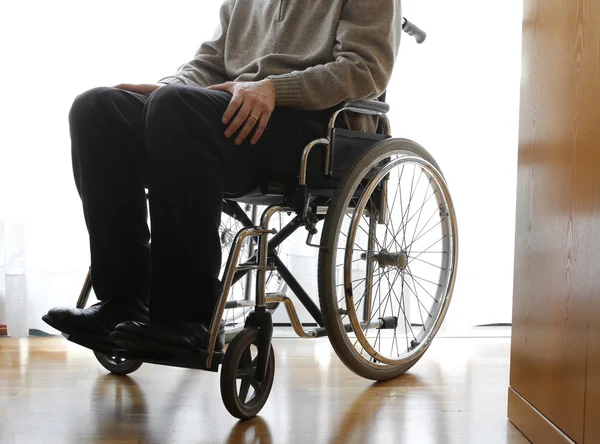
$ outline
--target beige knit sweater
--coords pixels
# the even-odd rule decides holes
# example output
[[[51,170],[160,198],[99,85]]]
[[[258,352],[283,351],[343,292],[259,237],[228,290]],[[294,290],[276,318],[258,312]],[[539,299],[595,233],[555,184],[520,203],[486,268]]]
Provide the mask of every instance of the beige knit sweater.
[[[159,81],[165,83],[182,83],[204,87],[227,81],[257,81],[268,77],[274,83],[276,94],[276,106],[286,106],[308,110],[327,109],[346,101],[378,97],[386,88],[391,76],[399,45],[401,30],[401,13],[400,0],[225,0],[220,10],[220,24],[213,39],[202,44],[193,59],[181,66],[175,74]]]

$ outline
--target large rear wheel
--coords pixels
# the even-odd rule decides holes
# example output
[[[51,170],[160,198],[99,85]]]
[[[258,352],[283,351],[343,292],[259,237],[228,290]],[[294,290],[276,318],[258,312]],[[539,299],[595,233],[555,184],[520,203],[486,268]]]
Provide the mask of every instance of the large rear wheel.
[[[319,292],[324,321],[333,347],[346,366],[362,377],[377,380],[389,379],[404,373],[422,357],[442,324],[450,302],[455,281],[458,249],[456,217],[446,182],[436,163],[424,149],[412,141],[401,139],[387,139],[372,146],[342,180],[329,206],[323,229],[319,259]]]

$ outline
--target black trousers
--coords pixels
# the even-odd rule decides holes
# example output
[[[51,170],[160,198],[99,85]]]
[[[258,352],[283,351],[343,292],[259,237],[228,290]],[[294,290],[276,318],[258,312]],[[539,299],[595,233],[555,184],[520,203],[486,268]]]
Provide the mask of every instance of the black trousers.
[[[149,300],[151,319],[162,321],[193,321],[208,322],[212,317],[220,284],[221,247],[218,233],[224,192],[245,192],[268,180],[293,182],[297,179],[302,150],[308,142],[326,135],[327,112],[302,111],[288,108],[276,108],[260,141],[254,146],[247,140],[240,146],[224,136],[226,126],[220,121],[232,95],[228,93],[180,85],[166,85],[148,97],[113,88],[95,88],[77,97],[69,114],[74,176],[82,204],[90,241],[92,285],[99,300]],[[145,189],[149,192],[151,239],[148,225]]]

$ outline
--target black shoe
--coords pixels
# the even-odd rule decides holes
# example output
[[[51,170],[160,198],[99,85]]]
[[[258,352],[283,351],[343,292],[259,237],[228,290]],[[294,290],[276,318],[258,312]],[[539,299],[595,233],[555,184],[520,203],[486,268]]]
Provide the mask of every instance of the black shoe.
[[[127,320],[147,321],[149,313],[147,308],[140,302],[125,302],[108,300],[100,302],[85,309],[69,308],[53,308],[42,318],[47,324],[67,335],[72,335],[85,340],[106,343],[110,343],[109,336],[117,325]]]
[[[132,321],[126,321],[116,326],[114,330],[110,335],[110,340],[117,345],[131,351],[140,351],[173,353],[197,350],[208,350],[208,328],[205,324],[193,322],[163,323],[152,321],[147,323]],[[223,351],[225,339],[223,320],[221,322],[214,351]]]

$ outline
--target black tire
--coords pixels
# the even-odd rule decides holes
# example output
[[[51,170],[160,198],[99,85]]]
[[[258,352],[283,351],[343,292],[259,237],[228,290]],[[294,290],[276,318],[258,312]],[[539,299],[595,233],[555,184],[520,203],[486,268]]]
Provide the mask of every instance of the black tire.
[[[94,354],[101,365],[106,369],[112,373],[118,375],[126,375],[134,372],[141,367],[144,361],[140,361],[128,359],[116,358],[94,351]]]
[[[319,253],[318,274],[319,296],[324,323],[332,346],[340,359],[351,371],[364,378],[381,381],[396,377],[408,371],[423,355],[431,343],[424,344],[410,361],[401,364],[391,365],[370,366],[357,356],[356,352],[347,335],[335,294],[335,252],[338,247],[337,243],[339,234],[338,222],[346,210],[346,201],[353,192],[356,181],[360,179],[368,168],[377,160],[385,159],[386,154],[401,152],[422,159],[435,168],[443,181],[443,176],[436,162],[424,148],[411,141],[403,139],[387,139],[373,145],[355,164],[340,182],[329,206],[322,231],[321,243],[326,248],[321,248]],[[447,303],[442,315],[442,320],[447,308]],[[450,291],[449,302],[452,291]]]
[[[274,379],[275,365],[274,352],[271,344],[266,378],[263,382],[259,382],[254,379],[252,371],[256,369],[256,358],[252,357],[251,346],[257,346],[259,333],[256,328],[246,328],[236,335],[228,347],[223,361],[220,378],[221,396],[225,406],[232,416],[244,420],[250,419],[256,416],[263,407],[268,399]],[[242,358],[246,359],[246,364],[251,363],[249,372],[245,369],[240,369]],[[245,400],[240,399],[240,394],[243,385],[247,385]],[[247,400],[250,388],[254,389],[254,396]],[[237,383],[238,379],[242,379],[239,392]]]

